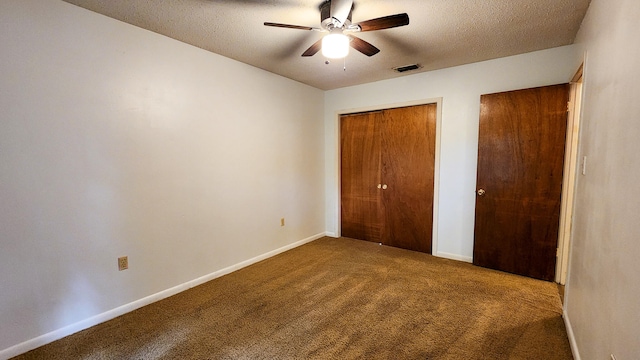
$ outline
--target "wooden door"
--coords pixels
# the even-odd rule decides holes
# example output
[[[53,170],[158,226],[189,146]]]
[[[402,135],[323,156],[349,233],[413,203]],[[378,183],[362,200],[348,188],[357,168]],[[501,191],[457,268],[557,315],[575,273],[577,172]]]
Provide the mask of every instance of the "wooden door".
[[[435,150],[436,104],[431,104],[342,116],[340,125],[341,153],[341,224],[343,236],[377,242],[392,246],[430,253],[431,249],[432,235]]]
[[[474,254],[473,264],[549,281],[554,279],[559,222],[567,114],[568,85],[552,86],[486,95],[481,96],[476,208]]]
[[[380,190],[376,185],[381,183],[381,160],[379,128],[382,121],[382,111],[347,115],[343,115],[340,122],[341,160],[341,228],[342,236],[377,242],[382,242],[382,230],[383,226],[382,205],[380,201]]]
[[[382,179],[387,188],[382,190],[385,218],[384,243],[391,246],[431,253],[432,235],[436,126],[436,104],[422,105],[384,110],[382,133]]]

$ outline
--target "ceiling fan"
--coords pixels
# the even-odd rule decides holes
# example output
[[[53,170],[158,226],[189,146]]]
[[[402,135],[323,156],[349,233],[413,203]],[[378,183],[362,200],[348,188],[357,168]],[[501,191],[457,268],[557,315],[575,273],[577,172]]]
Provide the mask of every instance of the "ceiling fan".
[[[319,28],[313,27],[268,22],[264,22],[265,27],[266,26],[324,32],[329,33],[308,48],[302,55],[304,57],[312,56],[322,49],[323,56],[330,58],[341,58],[346,56],[348,52],[349,46],[362,53],[368,56],[372,56],[376,54],[380,51],[377,47],[351,34],[353,33],[386,29],[408,25],[410,20],[406,13],[391,15],[373,19],[354,24],[351,22],[353,6],[353,0],[327,0],[320,5],[321,24]]]

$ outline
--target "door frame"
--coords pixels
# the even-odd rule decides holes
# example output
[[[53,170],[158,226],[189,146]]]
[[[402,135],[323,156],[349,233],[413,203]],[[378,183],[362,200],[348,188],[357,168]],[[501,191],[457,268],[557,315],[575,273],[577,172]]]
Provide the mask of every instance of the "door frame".
[[[580,130],[580,125],[583,96],[583,74],[584,62],[578,69],[576,73],[570,82],[570,89],[567,122],[567,131],[564,166],[563,184],[557,253],[555,282],[564,285],[566,282],[568,267],[572,230],[573,208],[575,199],[576,187],[575,189],[578,170],[578,162]]]
[[[337,110],[334,115],[334,125],[336,142],[335,157],[334,161],[335,167],[337,190],[335,197],[335,202],[336,206],[335,211],[336,236],[341,237],[341,173],[340,158],[341,160],[340,127],[340,119],[342,115],[364,112],[367,112],[421,105],[436,104],[436,137],[434,167],[434,182],[433,207],[432,254],[437,256],[438,242],[438,223],[437,221],[438,217],[440,166],[442,107],[443,98],[439,97],[405,102],[374,105],[357,108]]]

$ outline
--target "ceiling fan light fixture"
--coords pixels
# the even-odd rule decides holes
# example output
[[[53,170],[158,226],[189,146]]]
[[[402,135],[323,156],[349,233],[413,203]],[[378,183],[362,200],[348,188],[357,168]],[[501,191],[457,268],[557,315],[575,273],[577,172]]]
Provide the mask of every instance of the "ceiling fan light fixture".
[[[341,33],[332,33],[323,37],[322,42],[322,54],[327,58],[334,59],[338,59],[343,58],[347,56],[349,52],[349,38],[345,35]]]

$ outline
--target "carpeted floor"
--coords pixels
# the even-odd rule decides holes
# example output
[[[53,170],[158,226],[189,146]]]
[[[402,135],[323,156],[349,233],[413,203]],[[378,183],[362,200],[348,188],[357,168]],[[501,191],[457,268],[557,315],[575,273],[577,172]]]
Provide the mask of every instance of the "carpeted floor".
[[[548,360],[573,359],[561,315],[561,304],[556,284],[526,278],[481,268],[468,264],[357,240],[323,238],[112,320],[24,354],[16,359],[457,359],[543,359]]]

